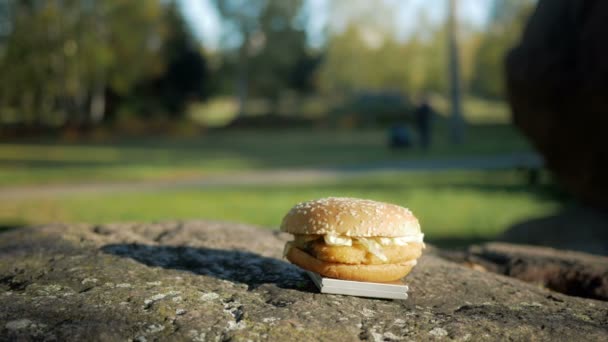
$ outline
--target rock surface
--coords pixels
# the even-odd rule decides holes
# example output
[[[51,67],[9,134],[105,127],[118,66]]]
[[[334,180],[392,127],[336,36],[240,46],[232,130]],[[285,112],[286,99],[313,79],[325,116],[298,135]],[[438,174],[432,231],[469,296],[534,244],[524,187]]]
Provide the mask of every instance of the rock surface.
[[[533,246],[517,245],[493,242],[478,246],[472,246],[465,252],[439,252],[452,261],[460,260],[475,268],[502,274],[573,296],[598,299],[608,301],[608,257],[597,256],[588,254]]]
[[[0,234],[0,340],[131,340],[142,341],[165,340],[271,340],[384,341],[407,340],[536,340],[599,341],[608,339],[608,302],[568,296],[498,274],[481,271],[444,260],[430,247],[408,279],[411,297],[405,302],[319,294],[310,280],[297,268],[281,260],[282,245],[289,237],[276,232],[238,224],[203,222],[169,222],[160,224],[68,225],[51,225],[19,229]]]
[[[520,43],[509,54],[506,61],[508,98],[513,112],[514,122],[527,135],[544,157],[548,166],[563,186],[582,201],[608,209],[608,154],[605,131],[608,126],[608,64],[608,45],[605,40],[608,33],[608,2],[601,0],[574,1],[566,0],[540,0],[527,25]]]

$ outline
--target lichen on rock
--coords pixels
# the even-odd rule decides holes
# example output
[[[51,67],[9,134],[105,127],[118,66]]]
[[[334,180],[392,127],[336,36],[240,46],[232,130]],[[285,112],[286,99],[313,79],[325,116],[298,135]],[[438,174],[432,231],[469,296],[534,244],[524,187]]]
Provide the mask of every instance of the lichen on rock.
[[[238,340],[446,340],[608,340],[608,302],[568,296],[506,276],[464,266],[441,257],[430,247],[408,279],[411,297],[406,301],[372,299],[320,294],[304,272],[281,259],[282,246],[288,237],[277,232],[244,225],[214,222],[195,221],[150,224],[72,225],[47,225],[10,231],[0,236],[0,340],[189,340],[193,341]]]

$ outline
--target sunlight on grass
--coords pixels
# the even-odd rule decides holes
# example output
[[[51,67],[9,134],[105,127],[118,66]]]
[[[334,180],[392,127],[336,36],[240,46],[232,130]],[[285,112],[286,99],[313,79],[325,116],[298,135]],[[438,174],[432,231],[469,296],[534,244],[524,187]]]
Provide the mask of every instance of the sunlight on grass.
[[[468,124],[509,124],[511,121],[511,116],[510,109],[507,103],[503,101],[489,100],[472,97],[465,97],[462,104],[463,117]],[[443,117],[448,117],[450,103],[448,99],[442,96],[434,96],[431,100],[435,110]]]
[[[238,109],[238,104],[236,99],[231,97],[217,97],[202,103],[197,103],[191,104],[187,110],[187,116],[195,122],[199,123],[206,127],[221,127],[227,125],[237,115]]]
[[[392,202],[411,208],[420,219],[425,231],[430,238],[459,237],[473,238],[480,237],[488,238],[494,236],[515,222],[534,216],[546,215],[556,210],[561,204],[550,196],[546,196],[546,189],[529,190],[523,183],[521,175],[515,172],[446,172],[430,174],[416,173],[403,173],[303,186],[228,187],[216,189],[100,194],[61,197],[54,200],[1,200],[0,221],[25,221],[29,223],[39,223],[55,221],[70,222],[83,222],[146,221],[184,219],[206,219],[242,222],[276,229],[285,212],[297,202],[327,196],[352,196]]]
[[[373,129],[349,131],[335,130],[318,130],[242,131],[212,132],[199,137],[185,138],[149,138],[127,139],[105,142],[62,143],[58,142],[41,142],[0,144],[0,186],[10,185],[59,183],[177,179],[191,178],[210,173],[227,173],[248,170],[258,170],[284,168],[340,167],[393,161],[494,154],[530,151],[530,147],[522,136],[509,125],[472,126],[467,130],[468,138],[464,144],[453,146],[447,139],[447,126],[439,122],[435,127],[435,140],[430,151],[422,151],[418,149],[392,151],[386,147],[387,131],[382,129]]]

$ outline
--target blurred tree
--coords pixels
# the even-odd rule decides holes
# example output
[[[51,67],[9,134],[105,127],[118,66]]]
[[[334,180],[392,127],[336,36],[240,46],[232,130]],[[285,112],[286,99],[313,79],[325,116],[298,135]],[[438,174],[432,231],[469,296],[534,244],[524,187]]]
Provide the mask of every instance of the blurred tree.
[[[329,4],[328,36],[324,60],[319,73],[320,88],[327,93],[348,93],[354,90],[371,89],[398,90],[413,95],[423,92],[429,92],[448,95],[449,38],[447,24],[431,21],[423,9],[418,13],[415,28],[407,37],[399,36],[396,23],[398,10],[402,3],[395,1],[372,2],[363,0],[333,0]],[[459,16],[458,49],[454,56],[459,59],[459,83],[463,93],[472,89],[473,95],[494,96],[501,94],[502,82],[502,57],[514,39],[518,36],[526,16],[536,0],[493,0],[489,24],[481,29]]]
[[[6,40],[9,35],[12,28],[12,15],[13,0],[0,0],[0,49],[4,47]],[[2,49],[0,51],[0,58],[2,55]]]
[[[308,52],[298,57],[298,59],[290,72],[290,79],[289,84],[293,89],[301,94],[308,94],[317,90],[317,85],[315,81],[315,76],[316,72],[324,60],[321,55]]]
[[[143,2],[65,0],[33,1],[10,1],[12,26],[0,64],[2,91],[0,105],[11,108],[18,113],[21,121],[27,124],[62,124],[67,122],[78,126],[101,121],[105,112],[105,92],[108,87],[119,94],[127,93],[135,82],[145,73],[152,73],[159,69],[160,62],[156,57],[161,39],[158,23],[162,9],[160,0],[152,0]]]
[[[450,91],[450,116],[450,137],[452,143],[461,143],[464,138],[464,122],[462,116],[462,111],[461,96],[462,90],[459,49],[459,37],[457,15],[457,8],[458,4],[457,0],[449,0],[449,6],[447,22],[447,29],[449,37],[449,69]]]
[[[351,93],[358,90],[401,89],[405,86],[402,70],[404,66],[401,47],[395,40],[394,11],[384,2],[379,3],[362,0],[347,1],[343,0],[329,1],[328,36],[324,62],[320,69],[319,78],[319,86],[325,93]]]
[[[302,8],[302,0],[287,1],[283,0],[268,1],[259,18],[259,27],[257,52],[254,48],[249,64],[253,67],[250,82],[252,94],[268,98],[276,104],[282,91],[294,88],[292,81],[292,73],[300,61],[307,57],[306,44],[306,35],[303,27],[299,27],[293,24]]]
[[[239,112],[242,116],[245,112],[247,98],[251,95],[265,97],[276,103],[281,93],[286,90],[302,89],[304,79],[310,87],[310,74],[304,76],[303,71],[311,72],[317,64],[315,61],[317,57],[309,53],[306,43],[305,23],[307,19],[304,13],[302,0],[254,0],[250,1],[240,0],[216,0],[215,3],[222,18],[222,23],[225,33],[222,47],[230,54],[231,50],[237,57],[232,59],[235,63],[237,91],[239,102]]]
[[[364,27],[369,33],[366,39],[368,43],[374,44],[374,39],[377,43],[384,37],[392,34],[396,31],[397,18],[395,8],[400,5],[398,2],[382,1],[354,0],[333,0],[328,3],[328,10],[330,18],[327,25],[330,34],[340,33],[344,31],[350,26],[355,25],[362,28]]]
[[[224,48],[229,49],[235,47],[237,48],[236,69],[236,84],[239,106],[239,115],[244,115],[246,103],[249,93],[249,58],[252,50],[260,39],[255,39],[255,34],[259,29],[259,24],[258,19],[265,5],[265,0],[215,0],[214,2],[222,18],[223,31],[224,33],[223,42]]]
[[[393,22],[395,11],[392,4],[355,1],[353,8],[347,6],[350,2],[337,1],[332,3],[337,13],[332,15],[332,22],[323,65],[320,69],[320,86],[323,91],[330,93],[349,93],[360,90],[398,91],[413,95],[422,92],[443,92],[446,88],[446,63],[445,28],[428,21],[425,11],[421,11],[415,31],[405,39],[397,37],[397,32]],[[368,6],[373,5],[373,10]]]
[[[11,121],[10,115],[3,104],[7,102],[5,93],[2,89],[2,85],[4,85],[3,78],[3,70],[1,61],[4,59],[7,41],[11,31],[12,31],[13,19],[13,13],[14,5],[12,0],[0,0],[0,127],[3,122]]]
[[[203,99],[207,93],[208,68],[206,60],[202,53],[200,44],[193,35],[180,10],[177,2],[173,0],[167,3],[162,18],[163,43],[159,53],[163,69],[158,75],[146,75],[145,79],[139,83],[137,90],[131,96],[131,100],[144,105],[139,105],[138,112],[145,115],[163,110],[169,116],[173,118],[180,118],[184,116],[186,104],[190,101]]]
[[[86,41],[81,55],[75,55],[73,59],[81,62],[89,67],[93,76],[89,81],[99,100],[103,101],[106,88],[121,96],[127,96],[139,80],[148,75],[160,74],[164,62],[158,54],[163,43],[163,33],[160,29],[163,11],[162,1],[158,0],[135,2],[126,2],[118,0],[107,0],[97,2],[81,1],[81,5],[86,9],[85,15],[80,17],[83,22],[81,30],[82,34],[81,45]],[[98,101],[99,116],[94,114],[89,118],[97,122],[103,118],[103,112],[100,108],[105,106]],[[93,27],[86,24],[89,20],[94,23]],[[93,110],[96,102],[90,102]]]
[[[151,101],[167,113],[180,116],[184,105],[190,98],[201,98],[204,93],[207,68],[200,46],[193,37],[175,1],[152,0],[140,1],[107,0],[101,1],[79,0],[18,1],[0,0],[0,112],[12,114],[0,117],[3,122],[21,122],[28,125],[61,125],[80,126],[94,124],[104,120],[110,111],[107,104],[108,96],[130,102],[136,97],[146,95],[135,90],[145,83],[153,83],[153,96],[136,100],[142,103],[154,98],[159,100]]]
[[[407,92],[414,94],[422,92],[444,93],[447,89],[447,80],[445,76],[447,69],[447,56],[446,35],[445,27],[439,25],[435,26],[428,20],[424,11],[419,14],[420,22],[416,30],[405,44],[404,48],[405,50],[403,57],[406,62],[404,66],[406,74],[408,87]]]
[[[488,25],[487,30],[481,39],[480,45],[476,53],[475,62],[470,88],[475,95],[493,99],[504,99],[504,76],[503,63],[504,57],[507,52],[517,41],[529,16],[533,9],[536,0],[493,0],[493,5],[491,9],[490,21]]]

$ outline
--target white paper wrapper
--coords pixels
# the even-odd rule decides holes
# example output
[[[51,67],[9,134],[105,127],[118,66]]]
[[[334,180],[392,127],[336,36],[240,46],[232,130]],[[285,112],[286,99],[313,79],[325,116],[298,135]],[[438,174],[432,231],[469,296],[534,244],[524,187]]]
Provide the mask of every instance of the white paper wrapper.
[[[393,299],[400,299],[404,300],[408,298],[409,287],[401,281],[386,283],[363,282],[343,280],[323,277],[316,273],[308,271],[306,271],[321,293],[346,295],[362,297]]]

